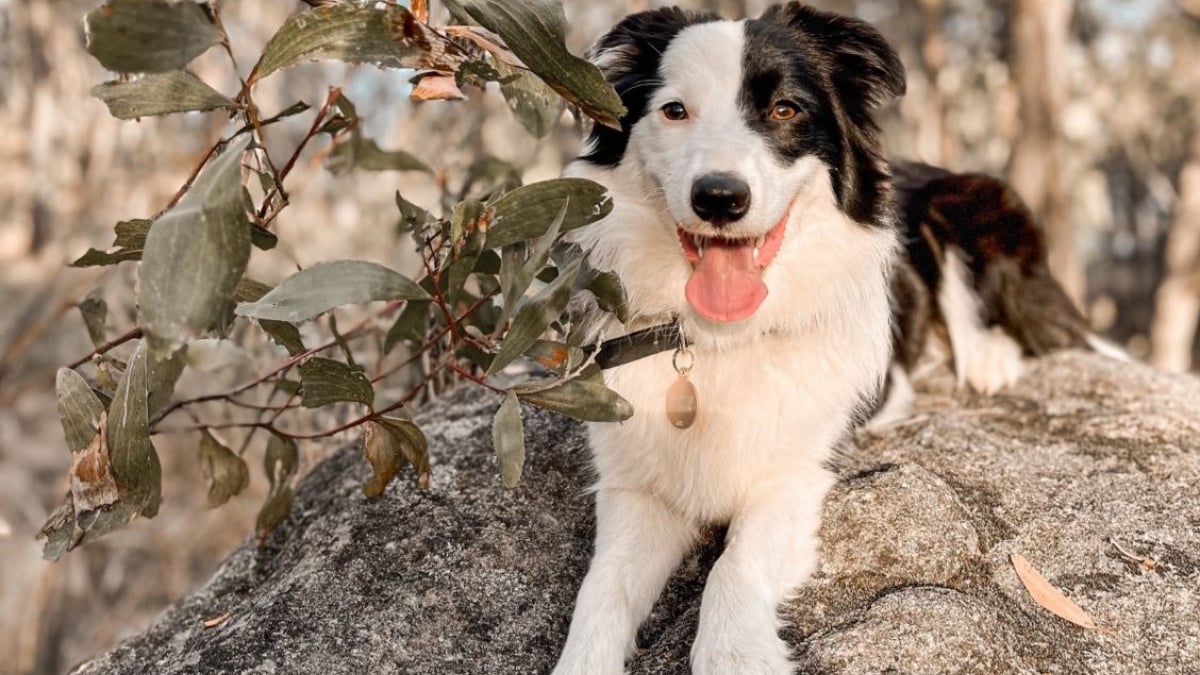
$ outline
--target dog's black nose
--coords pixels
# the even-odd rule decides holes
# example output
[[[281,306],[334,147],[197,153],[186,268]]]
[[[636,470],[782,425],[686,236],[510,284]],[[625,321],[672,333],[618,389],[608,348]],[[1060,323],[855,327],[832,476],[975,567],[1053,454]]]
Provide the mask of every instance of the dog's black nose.
[[[694,182],[691,194],[692,209],[701,219],[719,227],[741,219],[748,211],[751,199],[750,186],[743,180],[732,173],[715,173],[702,176]]]

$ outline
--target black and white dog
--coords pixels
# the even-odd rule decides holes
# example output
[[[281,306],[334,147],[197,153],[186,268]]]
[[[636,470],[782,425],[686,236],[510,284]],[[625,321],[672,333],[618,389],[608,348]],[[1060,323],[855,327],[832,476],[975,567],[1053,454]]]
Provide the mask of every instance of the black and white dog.
[[[670,575],[706,524],[727,523],[726,548],[708,576],[690,665],[697,675],[792,673],[788,647],[778,636],[777,605],[815,569],[820,505],[835,478],[827,464],[835,443],[872,410],[891,369],[896,380],[914,365],[932,328],[946,328],[961,381],[990,392],[1011,383],[1020,373],[1021,355],[1087,343],[1086,323],[1048,274],[1040,237],[1027,211],[1002,183],[982,176],[958,176],[920,165],[903,168],[894,194],[889,167],[882,157],[873,109],[904,93],[904,70],[897,56],[875,28],[793,2],[771,8],[759,20],[727,21],[711,14],[665,9],[630,15],[601,39],[591,55],[629,109],[620,131],[596,125],[581,156],[565,172],[608,186],[616,205],[609,217],[569,234],[597,268],[615,272],[625,284],[632,318],[602,330],[607,338],[674,321],[680,327],[680,351],[662,352],[606,371],[607,384],[631,402],[637,414],[624,424],[598,424],[589,428],[596,469],[597,528],[593,561],[581,589],[556,675],[622,674],[638,630]],[[681,376],[695,387],[694,424],[669,419],[663,408]]]

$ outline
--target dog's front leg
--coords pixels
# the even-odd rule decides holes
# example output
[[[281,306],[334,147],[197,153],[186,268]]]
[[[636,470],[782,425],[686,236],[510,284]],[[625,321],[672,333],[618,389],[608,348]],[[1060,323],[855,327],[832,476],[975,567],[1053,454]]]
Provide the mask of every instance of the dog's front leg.
[[[778,606],[814,569],[817,559],[817,534],[822,500],[833,483],[833,476],[826,469],[815,467],[810,471],[756,486],[730,523],[725,550],[710,572],[702,599],[698,632],[690,654],[694,675],[790,675],[794,670],[787,645],[777,636],[779,627]]]
[[[654,496],[635,490],[600,489],[596,496],[597,532],[593,559],[578,596],[567,641],[553,675],[618,675],[624,672],[624,663],[636,646],[636,630],[649,612],[670,575],[695,539],[695,527],[670,509]]]

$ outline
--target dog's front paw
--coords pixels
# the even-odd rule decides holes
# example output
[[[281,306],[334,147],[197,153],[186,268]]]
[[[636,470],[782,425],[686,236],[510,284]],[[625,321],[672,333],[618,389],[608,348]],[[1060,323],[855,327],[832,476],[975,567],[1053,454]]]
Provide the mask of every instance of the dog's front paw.
[[[693,675],[793,675],[796,669],[790,659],[787,646],[776,638],[777,644],[768,649],[762,650],[743,647],[706,647],[698,643],[693,647],[691,661]]]
[[[579,646],[568,644],[551,675],[625,675],[623,654],[615,653],[604,653],[587,645]]]
[[[995,394],[1014,385],[1023,372],[1022,352],[1021,347],[1001,329],[994,328],[980,336],[979,342],[969,354],[963,355],[967,362],[962,370],[962,374],[973,389],[987,395]]]

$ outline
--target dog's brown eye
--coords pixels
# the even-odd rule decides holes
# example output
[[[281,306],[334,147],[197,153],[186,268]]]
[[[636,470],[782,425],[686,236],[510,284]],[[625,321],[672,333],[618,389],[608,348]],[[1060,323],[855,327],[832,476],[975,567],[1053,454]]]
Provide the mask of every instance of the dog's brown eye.
[[[794,103],[783,101],[775,104],[772,109],[770,115],[771,119],[778,121],[786,121],[794,119],[800,112]]]
[[[664,105],[661,110],[665,118],[672,121],[679,121],[687,119],[688,113],[682,103],[676,102],[671,102]]]

